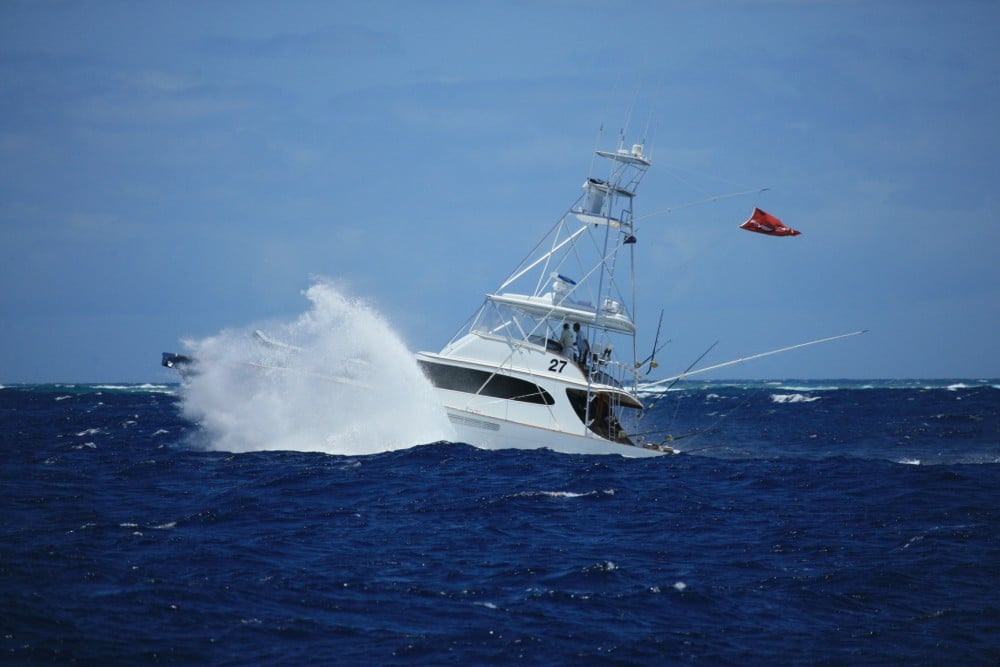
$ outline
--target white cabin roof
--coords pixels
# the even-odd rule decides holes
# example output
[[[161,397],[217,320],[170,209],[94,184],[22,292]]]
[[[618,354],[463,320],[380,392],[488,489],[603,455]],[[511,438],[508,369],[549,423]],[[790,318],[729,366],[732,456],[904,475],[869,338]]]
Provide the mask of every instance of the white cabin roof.
[[[566,299],[549,292],[540,296],[532,296],[517,294],[487,294],[487,300],[517,308],[536,317],[598,326],[612,331],[634,335],[636,328],[634,323],[617,302],[610,302],[597,312],[592,304],[583,304]]]

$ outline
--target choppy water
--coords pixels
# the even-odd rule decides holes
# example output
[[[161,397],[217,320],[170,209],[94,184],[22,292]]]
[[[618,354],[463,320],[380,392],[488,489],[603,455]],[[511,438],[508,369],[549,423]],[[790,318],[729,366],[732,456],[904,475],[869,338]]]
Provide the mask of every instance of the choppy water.
[[[542,450],[487,452],[457,443],[395,442],[405,423],[390,431],[355,432],[368,456],[331,453],[344,442],[313,431],[317,451],[216,451],[219,443],[190,420],[175,386],[19,386],[0,389],[0,662],[7,664],[483,664],[929,664],[996,665],[1000,654],[1000,391],[995,380],[957,382],[696,383],[662,397],[643,422],[656,432],[671,432],[686,455],[648,459],[566,456]]]

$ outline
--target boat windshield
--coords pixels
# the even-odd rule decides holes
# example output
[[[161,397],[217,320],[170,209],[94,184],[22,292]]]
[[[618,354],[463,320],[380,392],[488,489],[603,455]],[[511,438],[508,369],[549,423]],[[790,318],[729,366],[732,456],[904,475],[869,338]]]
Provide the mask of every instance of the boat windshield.
[[[539,345],[551,350],[561,350],[555,328],[559,323],[552,323],[545,319],[535,316],[517,308],[491,301],[487,301],[470,326],[470,332],[494,336],[499,336],[517,341],[525,341]]]

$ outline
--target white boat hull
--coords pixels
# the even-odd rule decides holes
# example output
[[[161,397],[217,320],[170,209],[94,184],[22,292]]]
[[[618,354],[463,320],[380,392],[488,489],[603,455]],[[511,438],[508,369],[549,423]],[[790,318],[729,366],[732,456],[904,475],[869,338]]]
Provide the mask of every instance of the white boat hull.
[[[579,435],[527,425],[445,406],[446,412],[455,430],[459,441],[484,449],[536,449],[543,448],[562,453],[589,455],[619,455],[627,457],[649,457],[676,452],[668,447],[654,446],[647,447],[608,441],[593,435]]]

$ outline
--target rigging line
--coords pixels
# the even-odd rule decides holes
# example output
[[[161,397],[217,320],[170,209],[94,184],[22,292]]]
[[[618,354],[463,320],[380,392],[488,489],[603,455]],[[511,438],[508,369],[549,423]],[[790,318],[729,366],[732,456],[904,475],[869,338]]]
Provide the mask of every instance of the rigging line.
[[[641,81],[637,81],[630,101],[627,108],[624,126],[622,127],[620,135],[620,145],[624,145],[624,140],[631,122],[631,117],[634,110],[639,93],[642,85]]]
[[[600,148],[601,142],[603,138],[604,123],[602,120],[599,129],[595,138],[595,145],[591,157],[591,162],[588,171],[588,177],[593,177],[594,173],[594,170],[597,158],[597,152]]]
[[[709,180],[723,184],[727,187],[734,187],[749,188],[748,184],[739,182],[729,179],[720,177],[716,174],[704,172],[697,170],[685,168],[676,165],[666,164],[661,167],[670,172],[674,172],[676,178],[676,173],[681,173],[687,176],[696,177]]]
[[[729,411],[723,411],[719,418],[712,424],[708,428],[693,432],[692,438],[697,438],[704,434],[708,433],[717,428],[723,420],[728,419],[732,414],[745,409],[750,405],[751,401],[749,396],[733,410]],[[722,444],[704,447],[692,450],[685,450],[687,453],[706,450],[724,446],[726,444]]]
[[[648,406],[644,408],[643,414],[641,418],[658,403],[661,398],[667,395],[671,388],[689,371],[698,363],[718,344],[719,340],[716,340],[713,344],[706,349],[698,358],[689,365],[684,374],[679,376],[661,393],[659,397],[650,402]],[[671,427],[675,423],[679,412],[680,400],[676,402],[674,413],[670,422]]]
[[[706,428],[702,429],[698,429],[679,436],[672,436],[667,432],[665,442],[673,442],[680,439],[690,438],[693,440],[699,438],[703,435],[707,434],[718,428],[722,421],[726,420],[735,413],[744,409],[749,405],[751,401],[749,397],[732,410],[723,412],[713,423]],[[726,442],[721,444],[708,446],[695,449],[680,450],[676,453],[691,453],[726,446]],[[654,434],[664,432],[662,431],[652,431],[648,434]]]
[[[758,194],[769,190],[769,188],[759,188],[755,189],[717,195],[681,204],[668,208],[656,211],[634,218],[633,223],[652,217],[669,213],[703,204],[751,194]]]
[[[619,73],[615,78],[611,86],[610,95],[604,95],[604,105],[600,112],[601,121],[599,135],[599,139],[603,140],[604,125],[608,124],[608,120],[611,114],[610,110],[613,102],[615,107],[620,109],[620,105],[618,95],[619,90],[624,84],[623,74]],[[591,170],[588,175],[592,176],[594,164],[596,163],[596,149],[591,162]]]
[[[643,143],[645,147],[648,134],[649,135],[657,99],[659,99],[660,92],[664,85],[665,72],[661,71],[654,87],[652,99],[645,129],[643,137]],[[649,139],[650,149],[646,156],[652,159],[654,139]]]

